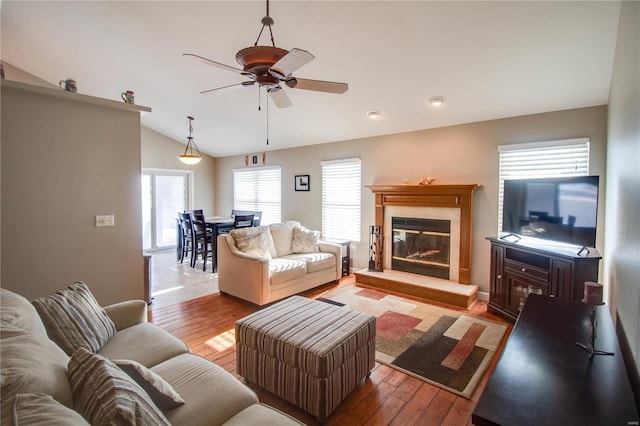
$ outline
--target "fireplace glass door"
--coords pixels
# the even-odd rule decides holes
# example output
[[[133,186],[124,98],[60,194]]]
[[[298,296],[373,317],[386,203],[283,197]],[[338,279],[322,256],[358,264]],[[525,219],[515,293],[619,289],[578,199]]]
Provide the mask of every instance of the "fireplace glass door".
[[[442,220],[392,217],[392,226],[393,243],[392,252],[392,269],[440,278],[449,279],[450,259],[450,221]]]

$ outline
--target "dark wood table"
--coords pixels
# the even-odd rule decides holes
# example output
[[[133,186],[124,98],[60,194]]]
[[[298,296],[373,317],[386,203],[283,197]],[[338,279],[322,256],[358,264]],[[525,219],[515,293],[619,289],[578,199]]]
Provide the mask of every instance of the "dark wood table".
[[[206,218],[206,227],[212,230],[213,238],[212,247],[213,245],[212,268],[213,272],[216,272],[217,268],[217,236],[223,233],[228,232],[234,228],[234,219],[227,217],[214,217],[210,218]],[[178,261],[182,251],[182,228],[178,219],[176,219],[177,242],[176,247]]]
[[[589,318],[590,306],[580,302],[535,295],[529,295],[503,352],[472,414],[473,425],[536,425],[581,425],[638,425],[638,415],[610,312],[606,305],[596,307],[597,328],[596,349],[614,352],[614,356],[594,355],[592,359],[587,352],[578,346],[577,342],[588,344],[591,329]]]

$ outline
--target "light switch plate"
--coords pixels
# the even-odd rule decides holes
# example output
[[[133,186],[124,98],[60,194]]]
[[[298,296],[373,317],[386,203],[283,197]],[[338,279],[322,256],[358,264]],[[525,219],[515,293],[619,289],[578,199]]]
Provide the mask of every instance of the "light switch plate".
[[[96,227],[113,227],[114,225],[114,215],[97,215],[96,218]]]

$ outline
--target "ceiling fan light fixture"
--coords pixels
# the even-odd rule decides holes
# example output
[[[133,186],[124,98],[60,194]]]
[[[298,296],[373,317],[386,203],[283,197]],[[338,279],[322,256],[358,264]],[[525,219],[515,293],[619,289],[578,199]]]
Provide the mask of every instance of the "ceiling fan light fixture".
[[[429,101],[432,106],[440,106],[446,102],[446,100],[444,97],[440,96],[433,96],[435,97],[431,97]]]
[[[192,134],[193,129],[191,123],[195,118],[188,116],[189,124],[189,132],[188,141],[184,153],[178,156],[179,160],[183,163],[189,165],[194,165],[198,163],[202,160],[202,155],[195,143],[193,139]],[[194,152],[194,148],[197,153],[196,155]]]

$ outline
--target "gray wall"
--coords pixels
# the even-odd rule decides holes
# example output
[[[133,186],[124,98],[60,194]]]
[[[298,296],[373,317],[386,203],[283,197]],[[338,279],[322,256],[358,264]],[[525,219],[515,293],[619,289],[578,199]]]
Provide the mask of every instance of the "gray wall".
[[[195,165],[185,165],[178,160],[177,156],[183,153],[186,145],[146,127],[142,126],[141,131],[142,155],[142,168],[155,168],[173,170],[186,170],[193,171],[194,176],[192,208],[203,209],[207,216],[214,215],[215,209],[214,189],[215,175],[215,158],[203,154],[203,160]],[[185,115],[185,142],[187,131],[187,120]]]
[[[140,113],[110,101],[105,106],[83,101],[81,95],[58,93],[54,96],[28,90],[9,88],[3,84],[1,101],[2,165],[2,258],[1,285],[30,299],[48,294],[77,280],[86,281],[101,304],[143,297],[143,265],[141,235],[140,159]],[[115,214],[115,227],[95,227],[95,215]]]
[[[414,184],[424,175],[438,178],[434,184],[477,183],[483,185],[475,192],[473,222],[472,283],[481,286],[481,291],[489,292],[489,243],[483,238],[496,235],[497,229],[498,191],[498,145],[586,137],[591,139],[590,173],[603,179],[599,216],[600,223],[597,244],[598,250],[603,248],[605,152],[606,148],[606,106],[592,107],[453,126],[435,129],[267,152],[266,165],[282,165],[282,220],[298,220],[309,228],[321,229],[321,160],[359,157],[362,161],[362,186],[374,184],[401,184],[404,177]],[[216,204],[219,215],[231,211],[233,203],[233,168],[245,168],[244,155],[216,159]],[[352,244],[354,265],[357,270],[367,267],[368,251],[368,227],[374,223],[374,196],[368,189],[362,188],[362,219],[361,242]],[[310,174],[311,192],[295,192],[293,186],[295,174]],[[272,146],[277,146],[277,141],[272,141]]]
[[[621,334],[621,343],[629,348],[628,367],[635,388],[637,405],[640,409],[640,221],[640,131],[640,26],[640,3],[625,1],[622,6],[609,102],[607,163],[607,180],[605,256],[604,260],[605,268],[604,281],[609,292],[609,303],[614,316],[618,321],[618,329]]]

